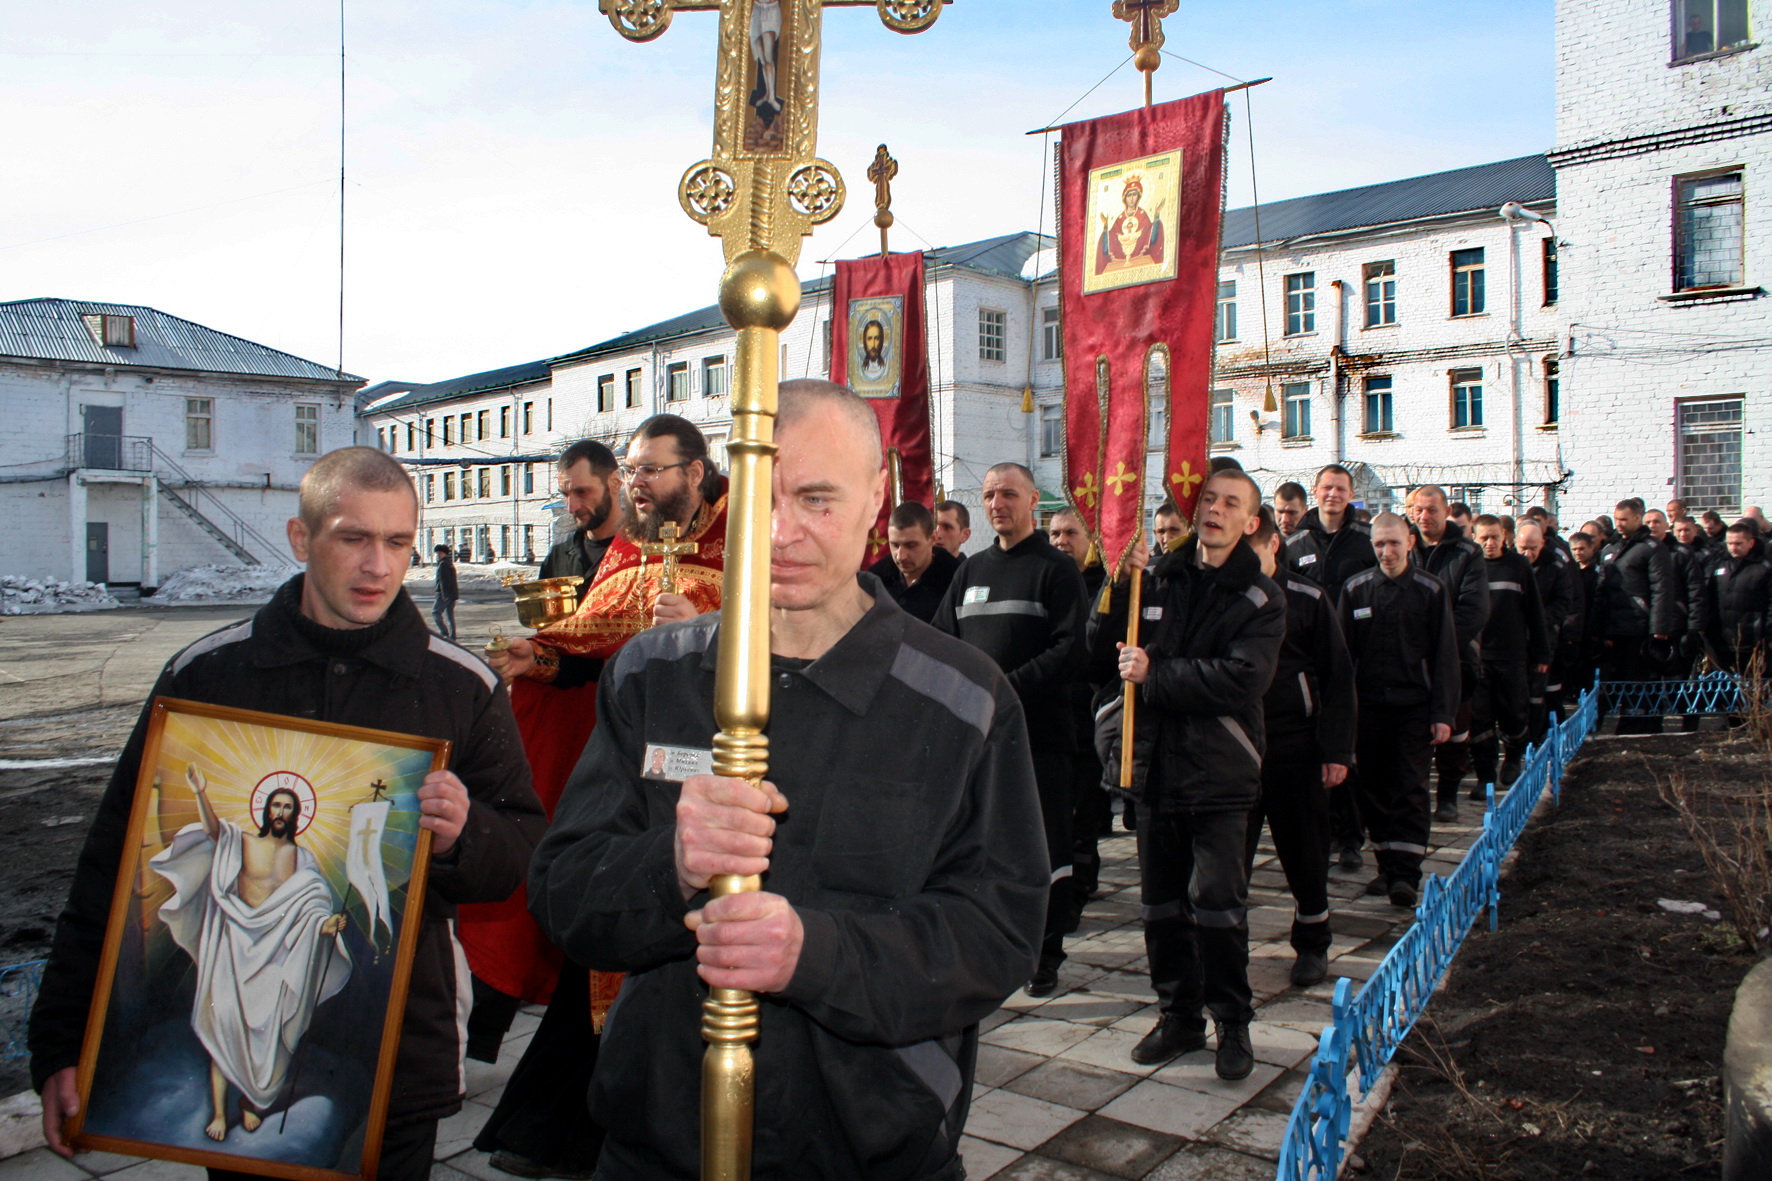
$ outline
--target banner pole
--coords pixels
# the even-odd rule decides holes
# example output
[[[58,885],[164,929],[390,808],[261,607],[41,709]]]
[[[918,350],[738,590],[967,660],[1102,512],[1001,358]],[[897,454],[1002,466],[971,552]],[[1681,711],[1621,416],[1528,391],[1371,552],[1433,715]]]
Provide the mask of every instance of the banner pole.
[[[1134,740],[1134,706],[1138,685],[1127,680],[1123,687],[1120,774],[1119,787],[1129,790],[1133,785]],[[1134,567],[1131,573],[1126,646],[1138,647],[1142,592],[1142,568]]]

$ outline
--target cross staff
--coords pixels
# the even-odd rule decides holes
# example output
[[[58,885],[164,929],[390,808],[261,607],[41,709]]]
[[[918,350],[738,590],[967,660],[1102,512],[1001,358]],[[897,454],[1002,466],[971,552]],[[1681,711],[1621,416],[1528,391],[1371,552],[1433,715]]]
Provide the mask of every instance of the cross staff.
[[[699,543],[679,539],[679,529],[675,521],[665,521],[660,528],[660,539],[655,542],[643,542],[640,546],[643,557],[663,557],[663,568],[660,581],[661,592],[671,594],[677,594],[677,577],[679,558],[699,552]]]
[[[1161,63],[1161,49],[1166,39],[1161,23],[1162,19],[1175,13],[1179,6],[1179,0],[1113,0],[1112,11],[1115,18],[1131,22],[1129,45],[1135,52],[1134,64],[1143,75],[1146,107],[1152,104],[1152,76]]]
[[[880,229],[882,258],[888,258],[888,230],[895,223],[891,209],[891,181],[898,174],[899,164],[889,153],[886,144],[879,144],[875,158],[866,173],[867,178],[874,183],[876,212],[873,223]]]
[[[719,306],[737,336],[732,390],[731,477],[715,691],[715,716],[721,731],[712,740],[714,774],[760,783],[767,770],[770,681],[769,620],[770,504],[779,367],[779,336],[798,312],[801,288],[793,269],[805,236],[841,211],[845,188],[836,168],[815,156],[822,8],[870,4],[889,29],[912,34],[933,25],[945,0],[599,0],[599,8],[625,38],[646,42],[665,32],[676,10],[720,10],[713,154],[684,173],[677,194],[684,211],[721,241],[727,268],[719,287]],[[757,1037],[761,1010],[754,993],[717,987],[704,1004],[701,1150],[703,1181],[745,1181],[749,1179],[754,1106],[752,1043]],[[721,874],[709,883],[712,898],[760,889],[760,878]]]

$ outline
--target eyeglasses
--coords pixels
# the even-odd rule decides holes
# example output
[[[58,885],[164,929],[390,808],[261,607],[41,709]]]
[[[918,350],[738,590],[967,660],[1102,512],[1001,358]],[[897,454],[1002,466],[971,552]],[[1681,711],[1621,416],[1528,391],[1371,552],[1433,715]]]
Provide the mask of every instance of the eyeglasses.
[[[684,467],[692,460],[665,465],[648,464],[639,466],[619,465],[616,469],[623,479],[631,481],[638,479],[649,482],[668,470]]]

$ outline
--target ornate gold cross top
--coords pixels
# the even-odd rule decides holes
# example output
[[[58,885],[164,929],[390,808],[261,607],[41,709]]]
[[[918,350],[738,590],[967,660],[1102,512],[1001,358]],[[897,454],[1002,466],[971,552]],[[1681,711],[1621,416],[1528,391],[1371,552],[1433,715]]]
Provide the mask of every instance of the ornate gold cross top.
[[[1174,14],[1179,6],[1179,0],[1113,0],[1112,11],[1115,18],[1131,22],[1129,45],[1135,54],[1134,64],[1144,77],[1146,106],[1151,105],[1152,74],[1161,65],[1161,49],[1166,39],[1162,27],[1162,19]]]
[[[714,147],[712,157],[689,168],[679,183],[679,200],[686,213],[722,240],[727,263],[750,251],[773,251],[791,266],[797,261],[801,238],[841,212],[845,186],[835,166],[815,156],[822,8],[866,5],[875,8],[886,27],[905,33],[919,32],[934,23],[944,0],[694,0],[599,0],[600,9],[625,38],[648,42],[666,31],[676,10],[720,9],[719,56],[716,78]]]
[[[665,521],[660,528],[660,539],[655,542],[643,542],[640,546],[643,557],[663,557],[663,567],[660,585],[663,593],[677,594],[677,573],[680,556],[699,553],[699,543],[679,540],[679,528],[675,521]]]
[[[888,231],[895,221],[890,208],[891,202],[891,181],[898,174],[899,164],[889,153],[886,144],[880,144],[877,149],[876,155],[866,174],[867,178],[874,183],[876,212],[874,222],[881,232],[881,258],[888,257]]]

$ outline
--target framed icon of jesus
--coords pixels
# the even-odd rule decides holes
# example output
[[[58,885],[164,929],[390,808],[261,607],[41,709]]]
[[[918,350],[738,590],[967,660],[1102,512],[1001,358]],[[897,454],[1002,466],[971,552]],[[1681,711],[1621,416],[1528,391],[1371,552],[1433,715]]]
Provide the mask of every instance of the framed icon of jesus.
[[[305,1181],[373,1181],[424,893],[431,834],[419,827],[418,790],[428,772],[447,766],[448,742],[158,697],[153,708],[78,1073],[81,1108],[68,1130],[78,1150],[102,1150]]]

